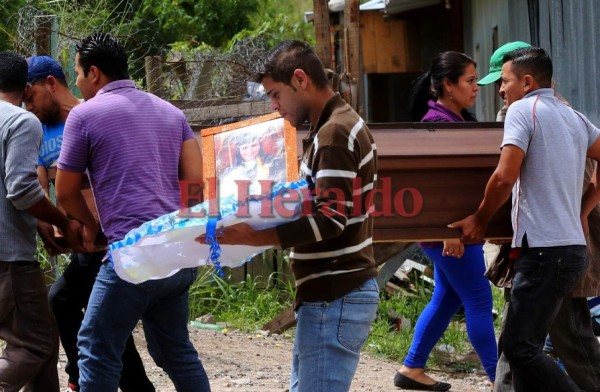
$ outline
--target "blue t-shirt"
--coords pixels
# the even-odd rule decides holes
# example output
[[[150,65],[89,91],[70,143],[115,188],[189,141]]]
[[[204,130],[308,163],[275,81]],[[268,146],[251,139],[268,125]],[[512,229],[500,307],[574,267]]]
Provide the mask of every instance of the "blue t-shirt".
[[[43,140],[38,159],[38,166],[42,166],[49,168],[56,165],[62,145],[63,138],[63,134],[65,123],[56,123],[54,124],[42,124],[43,132]]]

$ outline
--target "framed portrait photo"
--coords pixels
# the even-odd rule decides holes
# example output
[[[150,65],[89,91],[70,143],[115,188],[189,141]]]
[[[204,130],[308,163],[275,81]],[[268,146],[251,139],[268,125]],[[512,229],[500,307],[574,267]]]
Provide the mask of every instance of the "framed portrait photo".
[[[208,185],[204,190],[205,199],[221,198],[233,195],[262,195],[269,193],[273,186],[278,184],[297,180],[298,174],[298,161],[296,141],[296,131],[294,127],[277,113],[262,116],[221,126],[203,129],[201,135],[204,177]]]

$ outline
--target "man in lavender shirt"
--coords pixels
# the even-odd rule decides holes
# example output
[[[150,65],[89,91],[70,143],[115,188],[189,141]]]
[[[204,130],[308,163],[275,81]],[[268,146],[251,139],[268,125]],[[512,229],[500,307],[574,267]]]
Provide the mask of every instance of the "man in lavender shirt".
[[[79,190],[83,174],[87,171],[96,201],[100,224],[110,243],[120,240],[130,231],[143,223],[180,208],[179,181],[202,181],[200,149],[182,112],[160,98],[138,90],[129,78],[124,46],[114,36],[104,33],[96,33],[80,41],[76,48],[76,83],[86,101],[71,110],[66,122],[56,181],[57,198],[66,211],[83,223],[84,245],[89,252],[96,250],[95,239],[100,226],[87,207]],[[138,322],[142,320],[149,351],[156,363],[166,371],[178,391],[210,391],[207,375],[189,338],[187,327],[189,287],[196,277],[196,269],[183,269],[171,277],[149,281],[136,285],[126,282],[117,276],[111,262],[107,261],[102,266],[95,282],[78,339],[81,392],[116,392],[122,365],[121,360],[127,338]]]

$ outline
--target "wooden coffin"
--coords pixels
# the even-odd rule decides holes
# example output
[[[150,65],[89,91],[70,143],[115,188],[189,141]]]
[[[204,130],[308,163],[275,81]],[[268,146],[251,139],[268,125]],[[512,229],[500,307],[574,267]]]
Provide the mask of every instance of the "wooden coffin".
[[[369,124],[378,148],[378,193],[375,198],[376,212],[374,235],[375,241],[399,241],[436,240],[458,237],[461,231],[445,227],[449,224],[474,212],[481,202],[486,184],[498,162],[503,131],[502,123],[398,123],[394,124]],[[510,218],[510,201],[508,201],[494,217],[486,234],[486,238],[510,238],[512,234]],[[298,129],[297,134],[298,155],[301,153],[302,140],[307,134],[307,129]]]

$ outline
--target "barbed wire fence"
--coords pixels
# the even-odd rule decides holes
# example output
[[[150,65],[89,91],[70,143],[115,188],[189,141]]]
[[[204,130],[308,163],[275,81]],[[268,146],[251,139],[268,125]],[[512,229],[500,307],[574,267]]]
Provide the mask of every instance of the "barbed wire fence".
[[[63,66],[70,87],[78,94],[75,84],[75,44],[90,33],[101,31],[115,34],[127,47],[131,76],[139,87],[172,102],[186,113],[191,124],[197,128],[221,124],[271,112],[270,106],[260,88],[253,80],[258,65],[269,49],[265,40],[258,38],[243,38],[235,42],[229,49],[199,48],[173,49],[158,45],[162,41],[158,35],[157,21],[146,20],[142,29],[130,26],[131,15],[137,11],[130,0],[122,0],[118,10],[100,9],[98,3],[94,6],[72,2],[56,2],[62,5],[54,10],[41,9],[35,6],[33,0],[10,16],[16,25],[13,35],[13,49],[27,56],[45,54],[56,58]]]
[[[29,57],[35,55],[50,55],[59,61],[63,67],[70,88],[79,96],[75,83],[75,46],[81,39],[94,32],[108,32],[117,36],[127,47],[131,77],[139,87],[172,102],[184,111],[195,130],[272,112],[269,104],[253,79],[258,65],[269,49],[265,40],[248,38],[239,39],[227,50],[211,48],[173,50],[156,44],[161,41],[156,32],[156,21],[146,21],[144,29],[133,30],[127,23],[135,11],[130,0],[123,0],[119,5],[119,10],[101,9],[102,0],[94,5],[78,4],[79,2],[55,2],[61,6],[51,10],[39,8],[34,0],[28,1],[24,7],[13,9],[8,2],[0,1],[0,12],[11,10],[4,25],[13,27],[9,30],[1,25],[4,33],[10,37],[10,49]],[[68,260],[64,255],[57,258],[50,257],[38,246],[38,258],[45,267],[49,283],[61,273]]]

